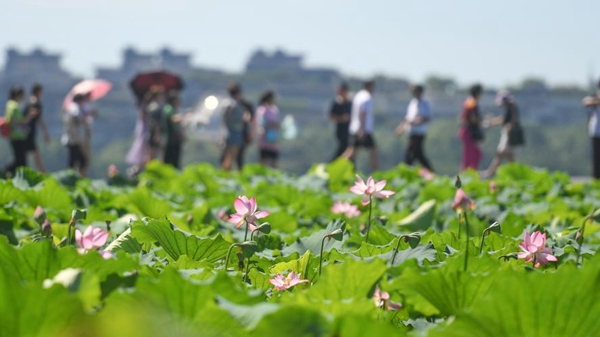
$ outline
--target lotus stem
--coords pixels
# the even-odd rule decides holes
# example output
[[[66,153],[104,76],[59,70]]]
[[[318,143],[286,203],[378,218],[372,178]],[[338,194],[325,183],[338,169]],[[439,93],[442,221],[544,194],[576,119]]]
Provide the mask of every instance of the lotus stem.
[[[250,258],[247,258],[246,265],[246,269],[244,274],[244,278],[243,281],[247,283],[248,281],[249,266],[250,262]]]
[[[370,229],[371,225],[372,207],[373,202],[372,200],[372,196],[369,196],[369,207],[368,224],[366,236],[366,240],[364,240],[368,243]]]
[[[319,261],[319,276],[321,275],[322,267],[323,252],[325,240],[329,236],[324,236],[326,237],[323,237],[321,246],[320,250]]]
[[[479,251],[479,255],[481,256],[483,252],[483,248],[485,240],[486,234],[488,231],[488,229],[486,229],[482,234],[481,245],[480,243]]]
[[[461,236],[461,215],[459,212],[458,217],[458,240],[460,240]]]
[[[393,266],[393,264],[395,260],[396,256],[400,246],[401,241],[406,235],[403,234],[398,237],[398,242],[396,246],[393,254],[392,257],[390,264]]]
[[[469,244],[470,234],[469,227],[468,216],[466,212],[464,213],[465,225],[466,247],[465,251],[464,270],[466,273],[468,266],[469,248]]]
[[[577,258],[576,257],[577,266],[581,266],[583,262],[581,255],[582,248],[584,237],[584,232],[587,221],[591,218],[588,216],[584,219],[580,232],[580,238],[575,241],[578,241]]]
[[[244,242],[247,240],[247,237],[249,225],[247,221],[244,221],[245,227]]]
[[[235,243],[231,245],[227,253],[225,263],[224,269],[225,267],[225,272],[227,272],[228,262],[229,262],[230,254],[233,248],[237,246],[239,246],[239,244]]]
[[[71,245],[72,243],[73,235],[72,231],[73,232],[72,228],[74,228],[75,223],[75,219],[73,218],[71,218],[69,222],[68,230],[67,245]]]

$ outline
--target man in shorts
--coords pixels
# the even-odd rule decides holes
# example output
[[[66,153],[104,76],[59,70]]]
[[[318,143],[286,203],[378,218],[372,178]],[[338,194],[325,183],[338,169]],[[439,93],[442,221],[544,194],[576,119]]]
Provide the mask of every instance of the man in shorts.
[[[336,97],[331,106],[330,111],[330,118],[335,124],[335,135],[338,142],[338,146],[331,161],[336,159],[344,153],[348,147],[349,131],[349,127],[352,103],[348,96],[348,85],[345,83],[341,83],[339,87]]]
[[[371,169],[374,171],[378,169],[378,162],[376,142],[373,135],[374,127],[374,113],[373,100],[372,96],[375,88],[375,82],[371,80],[364,83],[363,89],[356,93],[353,99],[351,113],[349,131],[350,135],[349,140],[349,145],[343,156],[343,157],[354,161],[356,153],[359,148],[366,148],[369,152]]]

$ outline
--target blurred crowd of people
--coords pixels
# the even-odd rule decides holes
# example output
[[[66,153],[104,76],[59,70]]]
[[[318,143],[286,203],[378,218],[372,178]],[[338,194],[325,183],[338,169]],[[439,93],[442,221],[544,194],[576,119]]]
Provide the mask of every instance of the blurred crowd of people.
[[[241,84],[234,83],[227,87],[228,97],[222,104],[222,126],[226,133],[222,145],[220,164],[223,170],[243,168],[246,149],[256,140],[258,144],[260,164],[277,169],[280,155],[280,142],[286,121],[281,118],[274,91],[266,91],[261,95],[256,108],[244,98]],[[159,160],[180,169],[186,122],[191,120],[191,112],[181,113],[180,91],[152,85],[138,96],[137,107],[138,113],[133,142],[125,160],[131,166],[130,175],[134,176],[141,172],[150,160]],[[495,156],[489,166],[479,174],[484,177],[493,176],[503,161],[515,161],[515,151],[526,143],[520,120],[520,113],[515,97],[504,91],[498,92],[495,103],[505,111],[501,116],[482,115],[478,102],[484,90],[480,83],[471,86],[458,116],[459,122],[458,137],[463,145],[460,171],[468,169],[479,170],[482,153],[480,145],[485,139],[486,128],[501,126],[501,135]],[[341,83],[328,113],[335,126],[336,143],[332,160],[342,157],[354,162],[359,149],[368,150],[370,167],[373,171],[378,169],[374,98],[376,84],[373,80],[364,82],[362,88],[351,97],[348,84]],[[37,136],[40,128],[46,143],[51,141],[43,116],[42,85],[34,84],[27,99],[23,87],[14,87],[10,90],[4,117],[0,119],[0,133],[9,140],[13,154],[13,161],[5,168],[6,176],[14,176],[17,167],[27,166],[28,155],[32,155],[38,171],[45,172],[41,154],[37,146]],[[91,92],[69,93],[61,112],[63,127],[61,142],[68,150],[67,166],[84,177],[92,159],[91,142],[93,125],[98,113],[92,102],[94,98]],[[426,88],[422,85],[412,85],[411,90],[412,97],[395,131],[397,136],[409,135],[404,160],[409,166],[417,162],[427,171],[433,174],[434,168],[425,151],[425,141],[433,119],[432,109],[425,97]],[[593,159],[593,176],[600,179],[600,82],[597,95],[584,98],[583,105],[589,109],[589,133],[592,139]]]
[[[282,127],[280,114],[276,104],[276,94],[272,91],[267,91],[262,94],[259,100],[258,107],[254,110],[252,104],[243,98],[241,85],[234,83],[228,87],[229,99],[224,103],[223,124],[227,131],[224,149],[221,158],[221,167],[225,170],[230,170],[234,161],[239,169],[243,168],[245,149],[252,143],[254,139],[258,139],[259,157],[259,163],[272,168],[278,168],[280,131]]]
[[[27,158],[29,154],[33,155],[37,169],[41,172],[45,172],[45,168],[42,161],[42,158],[37,146],[37,141],[38,127],[42,130],[45,142],[50,142],[50,136],[42,115],[43,109],[41,98],[43,91],[42,85],[38,84],[34,84],[31,89],[29,98],[23,108],[22,104],[25,99],[25,90],[21,87],[15,87],[11,88],[6,106],[4,119],[2,123],[1,130],[3,136],[9,139],[13,155],[13,160],[4,170],[10,175],[14,175],[16,168],[22,166],[27,166]]]
[[[160,87],[152,87],[137,104],[138,114],[134,132],[134,141],[126,157],[126,162],[132,166],[131,175],[137,175],[150,160],[157,159],[180,169],[181,152],[183,143],[185,139],[182,126],[183,115],[179,112],[181,103],[179,92],[175,90],[165,91]]]
[[[519,113],[515,98],[505,91],[498,93],[495,103],[505,110],[504,116],[482,118],[479,107],[479,100],[483,92],[483,86],[476,84],[470,88],[468,96],[459,115],[460,125],[458,134],[463,146],[462,162],[460,170],[473,169],[478,170],[482,154],[479,144],[485,137],[485,127],[502,126],[500,143],[494,158],[487,170],[480,172],[485,177],[494,175],[502,160],[514,161],[514,151],[525,143],[524,133],[520,124]],[[345,82],[340,85],[330,110],[330,118],[336,125],[335,136],[338,142],[333,158],[343,157],[353,161],[358,150],[362,148],[368,150],[371,169],[378,170],[378,155],[375,135],[373,94],[375,90],[375,81],[368,81],[363,84],[363,88],[350,98],[348,92],[348,86]],[[425,139],[432,120],[432,113],[429,102],[424,98],[425,87],[417,84],[411,87],[412,98],[407,107],[405,116],[394,131],[398,137],[408,133],[408,145],[405,151],[405,164],[412,165],[417,160],[427,172],[434,172],[433,167],[424,150]]]

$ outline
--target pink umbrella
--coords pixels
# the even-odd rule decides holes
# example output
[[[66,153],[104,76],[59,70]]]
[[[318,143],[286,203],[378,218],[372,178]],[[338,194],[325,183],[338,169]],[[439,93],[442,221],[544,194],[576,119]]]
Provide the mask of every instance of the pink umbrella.
[[[65,98],[63,102],[63,108],[67,108],[73,101],[73,97],[78,94],[90,94],[91,100],[95,100],[99,99],[103,97],[110,91],[112,87],[111,83],[105,80],[99,79],[89,79],[78,83],[71,90]]]

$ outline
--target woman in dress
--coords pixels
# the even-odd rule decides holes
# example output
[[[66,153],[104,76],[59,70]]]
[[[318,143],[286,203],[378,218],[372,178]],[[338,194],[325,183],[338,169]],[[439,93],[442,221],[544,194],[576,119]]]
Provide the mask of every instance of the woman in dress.
[[[132,166],[130,174],[131,176],[135,176],[141,172],[150,158],[149,130],[148,123],[148,119],[146,115],[147,106],[150,102],[155,93],[156,90],[150,89],[138,104],[138,116],[135,127],[134,136],[134,140],[130,149],[126,157],[126,162]]]
[[[261,98],[256,113],[256,119],[259,124],[259,160],[261,164],[276,169],[278,168],[279,151],[279,147],[278,143],[279,139],[279,134],[281,127],[281,120],[278,108],[275,104],[275,93],[272,91],[267,91],[261,95]]]
[[[481,120],[478,103],[480,97],[483,92],[483,86],[476,84],[469,89],[470,96],[464,101],[463,109],[460,116],[461,126],[458,134],[463,146],[463,153],[462,158],[461,171],[471,168],[477,170],[482,156],[482,152],[477,143],[483,140],[483,132],[481,128]]]

